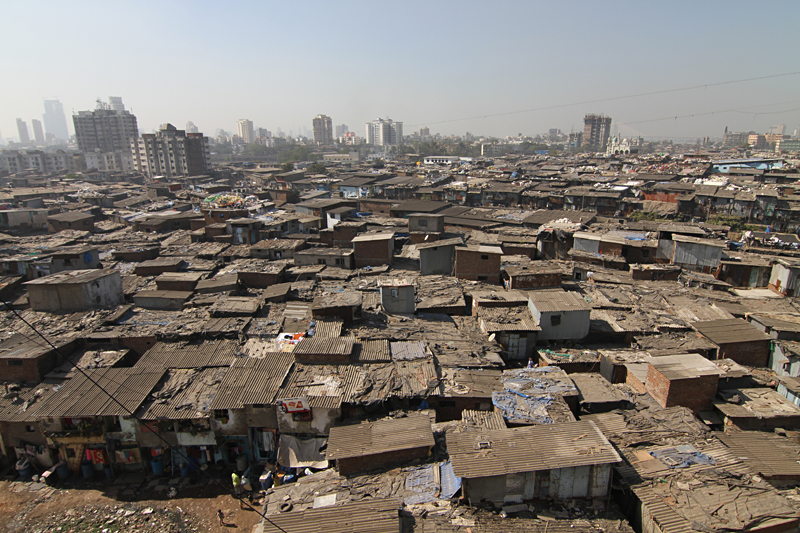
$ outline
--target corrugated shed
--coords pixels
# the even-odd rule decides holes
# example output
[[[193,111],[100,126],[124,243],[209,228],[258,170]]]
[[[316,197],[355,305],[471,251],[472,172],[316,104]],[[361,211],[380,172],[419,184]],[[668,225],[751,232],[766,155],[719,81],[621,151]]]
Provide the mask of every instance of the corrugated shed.
[[[20,422],[33,421],[37,420],[37,415],[39,411],[45,404],[47,399],[55,393],[53,385],[46,384],[42,384],[11,398],[0,398],[0,421],[7,422]]]
[[[48,398],[37,414],[37,418],[53,417],[57,418],[126,415],[136,411],[160,380],[164,373],[164,369],[108,368],[87,371],[88,376],[96,383],[91,382],[85,375],[80,374],[69,380],[59,391]],[[109,395],[113,396],[122,406],[112,400]]]
[[[784,479],[791,478],[800,478],[800,467],[796,445],[790,450],[788,439],[759,432],[738,432],[727,435],[718,433],[717,438],[730,449],[732,454],[740,458],[749,469],[767,478],[780,478]]]
[[[382,420],[355,425],[331,427],[326,454],[328,460],[358,457],[376,454],[425,447],[431,447],[435,444],[429,416],[410,416],[406,418]]]
[[[470,432],[447,435],[447,447],[456,476],[468,478],[487,477],[513,473],[538,471],[581,466],[617,463],[622,459],[592,421],[577,421],[502,430]]]
[[[349,337],[323,338],[314,337],[310,338],[304,338],[300,340],[293,350],[294,354],[307,355],[351,355],[353,351],[354,338]]]
[[[343,402],[349,401],[359,380],[359,368],[351,365],[311,365],[295,363],[285,380],[284,384],[277,392],[276,399],[281,398],[306,397],[311,407],[325,408],[330,409],[339,408]]]
[[[340,336],[342,331],[343,321],[342,319],[333,317],[328,317],[324,318],[320,318],[316,320],[315,333],[315,337],[320,338],[335,338]]]
[[[391,362],[391,352],[388,340],[382,339],[380,340],[369,340],[354,344],[354,349],[350,359],[354,362],[368,363],[379,362]]]
[[[462,413],[462,422],[469,427],[488,430],[503,430],[507,428],[504,418],[499,412],[493,411],[486,411],[464,410]]]
[[[269,516],[269,522],[264,522],[263,532],[280,531],[295,533],[398,533],[400,529],[399,502],[395,500],[368,498],[358,502],[350,502],[345,504],[274,515]]]
[[[676,472],[676,468],[671,468],[659,459],[651,455],[651,452],[657,452],[676,447],[674,446],[653,446],[647,447],[628,448],[622,452],[626,460],[630,465],[629,469],[622,466],[617,471],[631,484],[637,484],[645,480],[655,479]],[[711,440],[684,441],[684,444],[688,444],[701,453],[713,458],[714,464],[692,464],[685,468],[681,468],[680,472],[690,472],[695,473],[709,469],[724,470],[738,474],[748,473],[748,469],[738,457],[718,440],[712,438]]]
[[[220,340],[165,343],[160,341],[152,348],[135,364],[133,368],[185,368],[224,367],[230,366],[239,348],[238,342],[234,340],[218,339]]]
[[[273,404],[277,392],[292,369],[294,364],[292,354],[285,352],[263,353],[261,358],[246,357],[238,358],[227,372],[211,405],[211,409],[232,409],[241,408],[246,405],[267,404]]]
[[[768,341],[773,339],[770,336],[759,330],[751,324],[741,319],[733,319],[725,320],[716,320],[701,322],[696,322],[691,325],[694,329],[716,344],[723,344],[740,342],[761,341]]]

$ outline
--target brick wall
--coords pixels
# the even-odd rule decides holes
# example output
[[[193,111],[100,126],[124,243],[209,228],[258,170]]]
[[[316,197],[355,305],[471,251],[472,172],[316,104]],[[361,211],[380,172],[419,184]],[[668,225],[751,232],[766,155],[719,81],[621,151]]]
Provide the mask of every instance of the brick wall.
[[[393,239],[388,240],[362,241],[353,242],[353,246],[355,253],[355,267],[360,268],[366,266],[391,265],[393,256]]]
[[[340,474],[344,476],[400,465],[414,460],[428,457],[430,452],[429,446],[396,451],[337,460],[338,469]]]
[[[696,412],[713,408],[712,401],[717,392],[719,378],[715,375],[676,380],[670,380],[650,364],[648,370],[646,388],[648,393],[663,407],[684,406]]]
[[[771,348],[771,341],[767,340],[744,342],[719,345],[718,359],[731,359],[743,365],[752,366],[764,367],[768,366],[769,359]]]
[[[459,279],[463,279],[475,281],[485,281],[492,284],[500,284],[500,277],[501,255],[493,253],[482,253],[479,251],[468,250],[460,248],[456,248],[454,273]]]

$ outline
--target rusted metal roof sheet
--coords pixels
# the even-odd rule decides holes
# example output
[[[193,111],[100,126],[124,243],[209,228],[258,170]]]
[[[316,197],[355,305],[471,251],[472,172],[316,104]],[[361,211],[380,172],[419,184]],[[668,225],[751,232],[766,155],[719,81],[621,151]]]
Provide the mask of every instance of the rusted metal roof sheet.
[[[587,303],[585,299],[573,292],[545,291],[530,291],[528,294],[531,302],[539,312],[554,312],[584,310],[587,311],[591,310],[591,306]]]
[[[227,367],[232,363],[239,346],[237,341],[233,340],[220,339],[211,341],[189,342],[179,342],[171,343],[159,342],[149,350],[145,354],[134,366],[134,368],[182,368]]]
[[[471,478],[488,477],[514,473],[539,471],[581,466],[616,463],[622,460],[613,447],[592,421],[577,421],[501,430],[470,432],[447,435],[447,445],[455,475],[459,477]]]
[[[323,338],[314,337],[310,338],[302,338],[294,348],[294,354],[309,355],[348,355],[352,354],[353,350],[354,339],[349,337]]]
[[[739,457],[749,469],[769,479],[800,479],[800,464],[798,464],[798,454],[797,445],[792,446],[788,439],[774,435],[758,432],[736,432],[728,435],[724,434],[716,434],[717,438],[728,447],[733,455]]]
[[[417,415],[399,419],[380,420],[372,422],[367,422],[356,425],[332,427],[329,435],[326,456],[328,460],[359,457],[383,453],[425,447],[432,447],[435,443],[429,417]]]
[[[53,417],[57,418],[68,417],[86,417],[127,415],[137,410],[165,373],[163,369],[111,368],[103,368],[86,372],[94,383],[83,374],[78,375],[68,381],[57,393],[52,395],[39,410],[37,414],[37,418]],[[112,400],[109,395],[113,396],[119,403]]]
[[[735,319],[716,320],[701,322],[696,322],[691,325],[694,329],[716,344],[722,344],[757,341],[769,341],[773,338],[761,331],[751,324],[741,319]]]
[[[247,357],[238,357],[225,376],[211,405],[211,409],[225,409],[240,408],[246,405],[267,404],[272,404],[276,398],[276,394],[293,367],[293,357],[291,353],[285,352],[263,352],[261,358]]]
[[[365,533],[398,533],[400,529],[399,502],[395,500],[368,498],[358,502],[350,502],[345,504],[274,515],[269,516],[269,520],[273,525],[265,522],[263,531],[282,531],[294,533],[350,533],[354,532]]]
[[[316,320],[315,337],[318,338],[335,338],[340,336],[342,331],[343,321],[342,319],[334,317],[327,317],[325,318],[320,318]]]
[[[391,355],[389,341],[384,339],[379,340],[369,340],[354,344],[354,349],[351,358],[353,362],[369,363],[382,362],[391,362]]]

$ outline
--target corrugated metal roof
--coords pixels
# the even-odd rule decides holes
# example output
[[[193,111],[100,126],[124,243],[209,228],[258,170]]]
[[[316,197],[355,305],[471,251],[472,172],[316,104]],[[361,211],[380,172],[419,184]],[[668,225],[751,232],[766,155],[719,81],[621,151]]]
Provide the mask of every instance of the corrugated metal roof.
[[[293,350],[295,355],[345,355],[349,356],[353,351],[354,338],[348,337],[322,338],[316,336],[309,338],[307,337],[300,340]]]
[[[792,443],[785,438],[760,432],[736,432],[728,435],[724,434],[716,434],[717,438],[730,449],[731,453],[743,461],[745,465],[753,471],[767,478],[800,478],[800,467],[796,445],[791,448],[787,447]]]
[[[282,531],[294,533],[398,533],[400,529],[399,502],[395,500],[368,498],[358,502],[349,502],[345,504],[280,514],[270,515],[269,520]],[[263,531],[268,532],[277,529],[266,522]]]
[[[527,293],[531,302],[539,312],[553,312],[583,310],[591,311],[591,306],[580,296],[574,292],[546,291],[531,291]]]
[[[504,418],[498,411],[485,411],[463,410],[461,419],[467,426],[487,430],[502,430],[507,428]]]
[[[538,471],[580,466],[615,463],[622,459],[592,421],[577,421],[501,430],[470,432],[447,435],[447,447],[456,476],[468,478],[487,477],[513,473]]]
[[[219,339],[219,340],[204,341],[178,342],[171,343],[159,342],[149,350],[145,354],[134,366],[134,368],[183,368],[224,367],[230,366],[239,348],[238,342],[234,340]]]
[[[326,317],[324,318],[320,318],[316,320],[315,335],[316,338],[332,338],[339,337],[341,334],[343,323],[342,319],[334,317]]]
[[[768,341],[773,339],[769,335],[763,332],[745,320],[734,318],[735,319],[716,320],[701,322],[696,322],[691,325],[694,329],[716,344],[721,344],[756,341]]]
[[[367,362],[371,363],[378,362],[391,362],[391,355],[389,341],[384,338],[379,340],[369,340],[354,344],[354,349],[350,359],[355,362]]]
[[[382,420],[355,425],[332,427],[329,435],[326,456],[328,460],[367,456],[381,453],[425,447],[432,447],[435,443],[429,417],[418,415],[399,419]]]
[[[88,375],[95,383],[91,381],[83,374],[78,375],[69,380],[57,393],[52,395],[39,410],[37,414],[37,418],[53,417],[57,418],[68,417],[85,417],[127,415],[137,410],[165,373],[163,369],[121,368],[103,368],[86,371]],[[122,406],[112,400],[109,395],[113,396]]]
[[[286,352],[260,352],[261,358],[247,357],[237,358],[223,379],[218,391],[211,405],[211,409],[231,409],[240,408],[245,405],[266,404],[272,404],[276,397],[277,392],[293,368],[293,354]]]

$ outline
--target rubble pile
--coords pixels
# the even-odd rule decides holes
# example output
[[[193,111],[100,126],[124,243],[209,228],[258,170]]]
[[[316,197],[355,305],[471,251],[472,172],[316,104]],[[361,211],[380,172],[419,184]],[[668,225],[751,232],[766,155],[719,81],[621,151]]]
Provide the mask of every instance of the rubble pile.
[[[145,533],[185,533],[197,531],[207,531],[208,527],[182,511],[127,504],[123,506],[99,506],[91,505],[75,509],[70,509],[58,514],[28,521],[20,531],[28,533],[76,532],[80,531],[108,533],[135,531]]]

